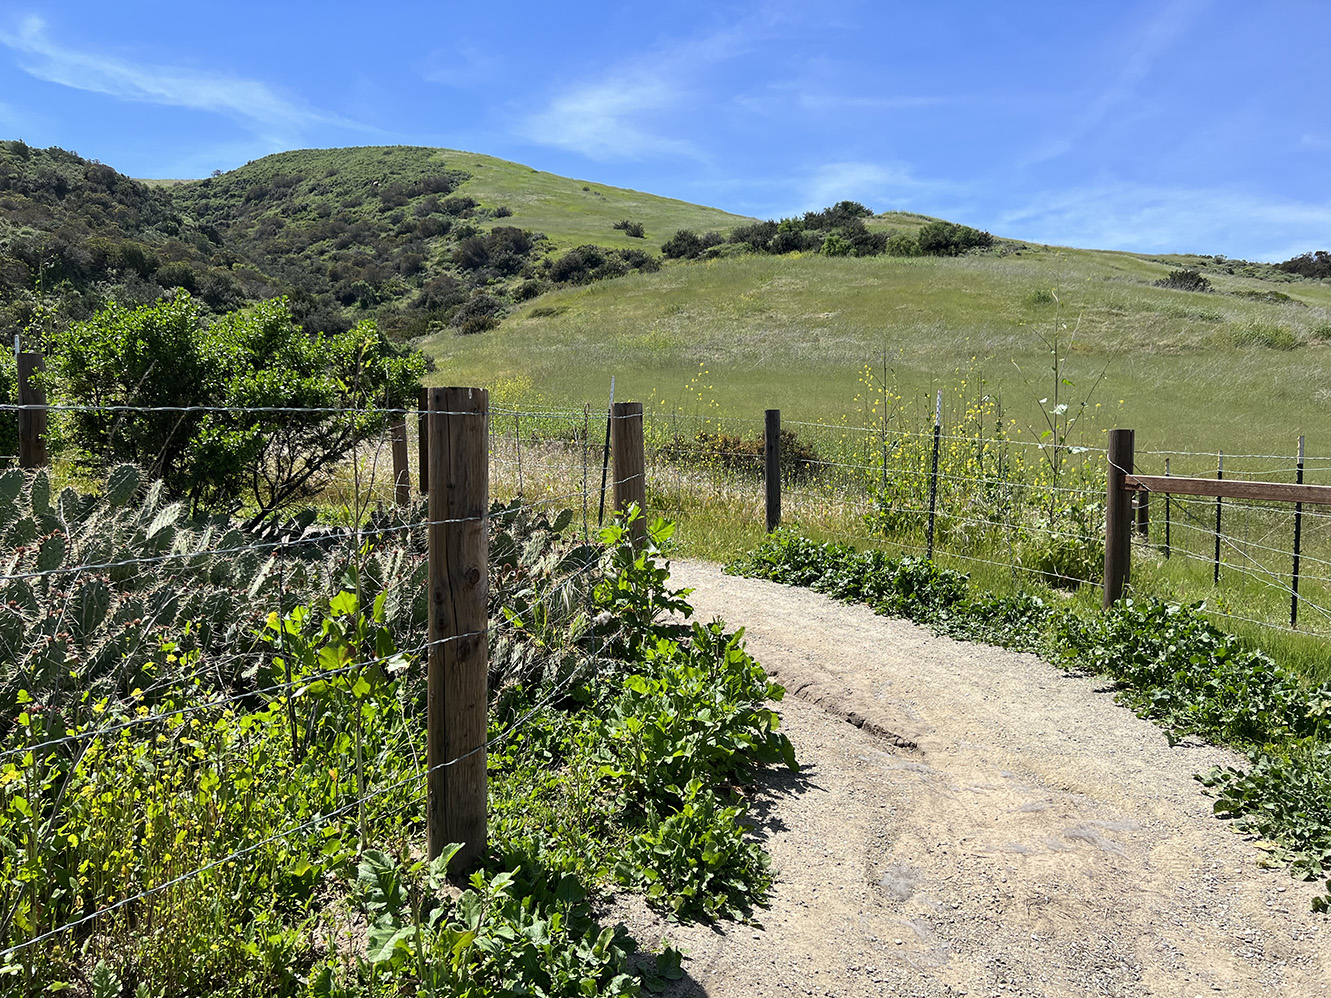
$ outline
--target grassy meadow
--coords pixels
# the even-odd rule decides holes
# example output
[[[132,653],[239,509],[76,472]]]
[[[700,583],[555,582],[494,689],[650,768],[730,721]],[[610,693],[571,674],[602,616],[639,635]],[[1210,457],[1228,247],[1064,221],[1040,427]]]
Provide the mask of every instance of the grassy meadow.
[[[785,521],[810,536],[923,554],[923,522],[885,532],[869,529],[886,404],[888,438],[914,441],[915,464],[932,419],[934,392],[943,390],[945,436],[1003,438],[1013,453],[1023,452],[1028,481],[1047,456],[1039,441],[1055,399],[1086,411],[1067,441],[1095,449],[1113,426],[1135,427],[1139,471],[1159,473],[1215,475],[1217,450],[1226,452],[1226,475],[1292,481],[1297,436],[1307,435],[1306,481],[1331,483],[1331,286],[1314,281],[1280,282],[1227,273],[1210,258],[1171,257],[1009,244],[1004,252],[950,258],[745,256],[666,266],[662,271],[548,294],[527,304],[495,331],[471,337],[440,335],[420,342],[436,362],[433,383],[488,385],[497,408],[603,412],[612,374],[617,399],[643,400],[648,413],[649,450],[702,430],[756,439],[769,406],[827,461],[863,466],[786,489]],[[1288,508],[1226,510],[1222,587],[1212,586],[1213,504],[1172,501],[1171,559],[1162,555],[1162,504],[1156,500],[1152,538],[1134,557],[1138,588],[1185,600],[1206,599],[1232,630],[1257,634],[1266,646],[1283,646],[1313,674],[1331,673],[1323,644],[1249,622],[1288,623],[1291,516]],[[683,552],[726,560],[753,546],[763,534],[761,483],[755,475],[680,465],[657,453],[648,502],[678,518]],[[953,486],[940,500],[962,532],[940,533],[937,559],[971,574],[975,585],[997,591],[1046,586],[1012,554],[1039,526],[1032,513],[966,533],[967,476],[979,473],[958,466]],[[1310,607],[1331,602],[1331,523],[1310,509],[1304,520],[1303,629],[1331,634],[1331,620]],[[1076,457],[1083,492],[1069,500],[1089,510],[1103,504],[1103,458],[1093,451]],[[1154,286],[1174,268],[1205,265],[1213,292],[1185,292]],[[907,504],[924,505],[918,473]],[[1071,598],[1097,602],[1093,585]],[[541,430],[533,425],[524,446],[536,447]],[[1086,536],[1104,528],[1089,521],[1078,528]],[[1051,345],[1058,336],[1058,379]],[[552,435],[576,438],[576,426]],[[896,443],[888,467],[900,465]]]
[[[1297,435],[1307,434],[1309,458],[1331,458],[1331,374],[1325,365],[1331,333],[1331,287],[1316,281],[1278,286],[1292,300],[1276,304],[1243,294],[1270,291],[1270,283],[1241,277],[1213,277],[1214,293],[1181,292],[1153,286],[1172,266],[1130,254],[1026,247],[1010,254],[944,258],[743,257],[669,266],[661,271],[541,296],[492,332],[467,338],[443,333],[420,343],[436,362],[435,382],[489,385],[514,406],[576,406],[605,397],[613,374],[618,398],[642,400],[651,411],[759,419],[765,407],[781,408],[784,419],[838,423],[868,416],[856,409],[864,367],[880,369],[886,352],[889,383],[922,414],[936,387],[950,391],[964,380],[973,392],[994,394],[1020,429],[1043,427],[1040,399],[1053,396],[1049,340],[1056,332],[1070,347],[1064,371],[1064,400],[1080,403],[1103,372],[1083,441],[1094,446],[1111,426],[1135,427],[1138,451],[1154,449],[1292,454]]]

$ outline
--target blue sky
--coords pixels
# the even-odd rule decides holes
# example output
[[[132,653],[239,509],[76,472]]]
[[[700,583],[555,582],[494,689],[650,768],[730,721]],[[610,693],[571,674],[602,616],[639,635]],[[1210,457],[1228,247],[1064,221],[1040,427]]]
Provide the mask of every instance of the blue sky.
[[[1315,0],[1264,3],[1210,0],[1099,3],[887,2],[434,3],[28,4],[19,0],[0,11],[0,136],[69,148],[137,177],[197,177],[291,148],[400,143],[453,147],[511,159],[553,172],[772,218],[846,199],[951,218],[1004,235],[1058,244],[1155,252],[1188,251],[1273,260],[1331,244],[1331,114],[1325,103],[1331,4]]]

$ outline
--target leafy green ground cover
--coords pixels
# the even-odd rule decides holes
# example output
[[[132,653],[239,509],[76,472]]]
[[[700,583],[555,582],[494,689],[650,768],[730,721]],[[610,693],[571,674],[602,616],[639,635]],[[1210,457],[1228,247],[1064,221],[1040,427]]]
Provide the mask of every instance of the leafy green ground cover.
[[[447,883],[446,860],[423,862],[423,508],[377,517],[349,538],[299,522],[279,541],[189,519],[131,466],[118,466],[95,495],[67,488],[53,496],[47,474],[0,476],[5,535],[0,791],[0,965],[7,993],[97,995],[512,995],[636,994],[680,975],[679,953],[640,954],[622,927],[604,924],[598,913],[608,893],[637,890],[675,919],[737,917],[761,903],[770,882],[765,854],[748,833],[740,788],[763,765],[795,762],[769,701],[782,695],[723,625],[671,625],[665,614],[687,611],[686,593],[667,588],[669,525],[654,523],[648,544],[633,551],[619,522],[590,544],[572,535],[570,513],[551,518],[521,503],[495,507],[492,518],[490,851],[464,883]]]
[[[1124,600],[1102,614],[1053,604],[1027,592],[1002,597],[971,590],[966,575],[917,558],[890,558],[878,550],[858,551],[846,544],[817,543],[792,532],[778,531],[728,567],[731,572],[814,589],[845,601],[866,603],[881,613],[906,617],[954,637],[1042,653],[1064,667],[1110,676],[1122,703],[1161,725],[1172,740],[1192,735],[1235,748],[1249,756],[1249,769],[1219,768],[1197,777],[1215,798],[1215,813],[1267,842],[1277,859],[1308,880],[1331,877],[1331,682],[1313,684],[1208,621],[1199,608],[1150,598]],[[1326,879],[1326,894],[1313,901],[1316,911],[1331,907],[1331,879]]]

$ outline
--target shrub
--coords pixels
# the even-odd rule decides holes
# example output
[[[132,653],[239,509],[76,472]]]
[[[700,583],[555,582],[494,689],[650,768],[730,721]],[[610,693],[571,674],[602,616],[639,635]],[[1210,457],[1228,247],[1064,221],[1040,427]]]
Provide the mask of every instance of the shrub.
[[[470,334],[496,328],[504,311],[504,304],[498,299],[485,293],[478,293],[471,298],[455,312],[450,324],[462,334]]]
[[[70,414],[69,431],[75,444],[103,461],[133,461],[163,480],[170,496],[187,501],[192,509],[231,512],[248,502],[254,523],[322,489],[334,463],[383,426],[387,417],[365,413],[353,421],[325,410],[362,409],[411,398],[425,364],[421,355],[399,355],[370,321],[343,333],[307,335],[293,319],[287,300],[280,297],[205,325],[197,302],[184,292],[135,310],[113,304],[90,319],[50,334],[52,373],[65,399],[90,409]],[[278,455],[301,454],[303,462],[278,461]],[[270,406],[283,412],[244,411]],[[205,413],[193,407],[216,407]]]
[[[1165,277],[1156,281],[1155,285],[1159,287],[1192,292],[1208,292],[1212,290],[1211,282],[1196,269],[1180,269],[1172,271]]]
[[[522,282],[512,293],[516,302],[524,302],[543,294],[551,287],[547,282],[537,279],[529,279]]]
[[[690,441],[675,439],[662,448],[663,456],[679,462],[750,473],[761,476],[765,469],[765,441],[763,436],[748,437],[701,431]],[[814,475],[821,459],[813,445],[799,439],[795,431],[782,429],[780,436],[780,451],[782,475],[789,480],[803,480]]]
[[[445,199],[440,205],[441,210],[452,216],[465,218],[470,217],[475,208],[478,207],[478,202],[473,198],[466,196],[453,196]]]
[[[852,244],[838,233],[832,232],[827,235],[823,241],[820,249],[823,254],[829,256],[846,256],[851,254],[854,248]]]
[[[921,250],[917,238],[913,235],[905,233],[897,233],[887,239],[885,245],[885,252],[889,255],[903,257],[913,257],[921,255]]]
[[[944,256],[956,256],[974,248],[990,248],[993,244],[993,238],[990,233],[959,224],[941,221],[925,223],[918,232],[917,239],[920,252],[925,255]]]
[[[746,244],[754,250],[759,252],[766,251],[769,244],[777,234],[779,230],[779,223],[769,220],[737,227],[732,233],[728,241],[732,243]]]
[[[645,238],[645,232],[643,224],[639,222],[628,220],[623,220],[618,222],[614,223],[613,229],[624,231],[629,237],[641,238]]]
[[[1307,252],[1275,265],[1281,270],[1304,277],[1319,279],[1331,278],[1331,253],[1325,250],[1318,250],[1314,252]]]
[[[620,250],[587,244],[570,250],[560,258],[546,264],[546,272],[550,280],[557,283],[581,284],[626,275],[632,268],[650,272],[659,268],[659,260],[641,250],[633,249]]]
[[[662,245],[662,252],[665,257],[673,259],[692,259],[698,257],[704,250],[703,240],[695,232],[685,229],[680,229]]]

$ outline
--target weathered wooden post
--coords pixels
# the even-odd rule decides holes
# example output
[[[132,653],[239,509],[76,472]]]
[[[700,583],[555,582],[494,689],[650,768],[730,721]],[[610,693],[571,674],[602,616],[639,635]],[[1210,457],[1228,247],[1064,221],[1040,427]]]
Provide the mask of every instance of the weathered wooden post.
[[[1130,429],[1114,429],[1109,431],[1106,500],[1106,529],[1104,558],[1103,607],[1107,609],[1120,598],[1130,575],[1131,541],[1131,494],[1125,488],[1125,478],[1134,461],[1134,431]]]
[[[1297,627],[1297,616],[1299,596],[1298,592],[1300,572],[1302,515],[1302,502],[1297,502],[1295,506],[1291,592],[1290,628]],[[1304,436],[1300,435],[1298,439],[1296,470],[1296,484],[1304,484]]]
[[[1218,586],[1220,577],[1222,525],[1223,496],[1216,495],[1216,515],[1215,520],[1213,584]],[[1223,480],[1223,452],[1218,452],[1217,481]]]
[[[429,438],[429,626],[427,742],[427,816],[428,858],[436,858],[450,842],[463,844],[451,865],[455,871],[472,865],[483,856],[487,843],[487,788],[486,765],[488,641],[487,637],[489,460],[488,449],[488,391],[477,388],[429,388],[428,434]]]
[[[17,369],[17,390],[19,441],[19,463],[21,468],[36,468],[48,466],[49,461],[46,438],[48,429],[47,401],[44,387],[33,376],[45,370],[44,355],[34,352],[20,352],[16,355]]]
[[[400,507],[407,505],[410,501],[411,488],[410,473],[408,465],[408,449],[407,428],[405,419],[400,416],[395,416],[395,420],[390,426],[390,434],[394,472],[394,494],[395,504]]]
[[[646,535],[645,486],[643,424],[643,405],[639,402],[619,402],[612,405],[611,431],[614,480],[614,510],[623,513],[634,503],[642,514],[631,529],[631,538],[635,545],[642,542]]]
[[[775,531],[781,524],[781,463],[780,444],[781,422],[779,409],[767,409],[765,413],[764,447],[765,467],[766,525],[767,533]]]
[[[428,494],[429,486],[429,465],[428,454],[429,444],[428,439],[429,435],[427,414],[429,407],[429,389],[422,387],[418,393],[418,488],[422,495]]]
[[[940,456],[941,424],[941,389],[937,394],[933,435],[932,463],[929,487],[929,501],[927,535],[927,558],[932,561],[933,555],[939,462]]]

